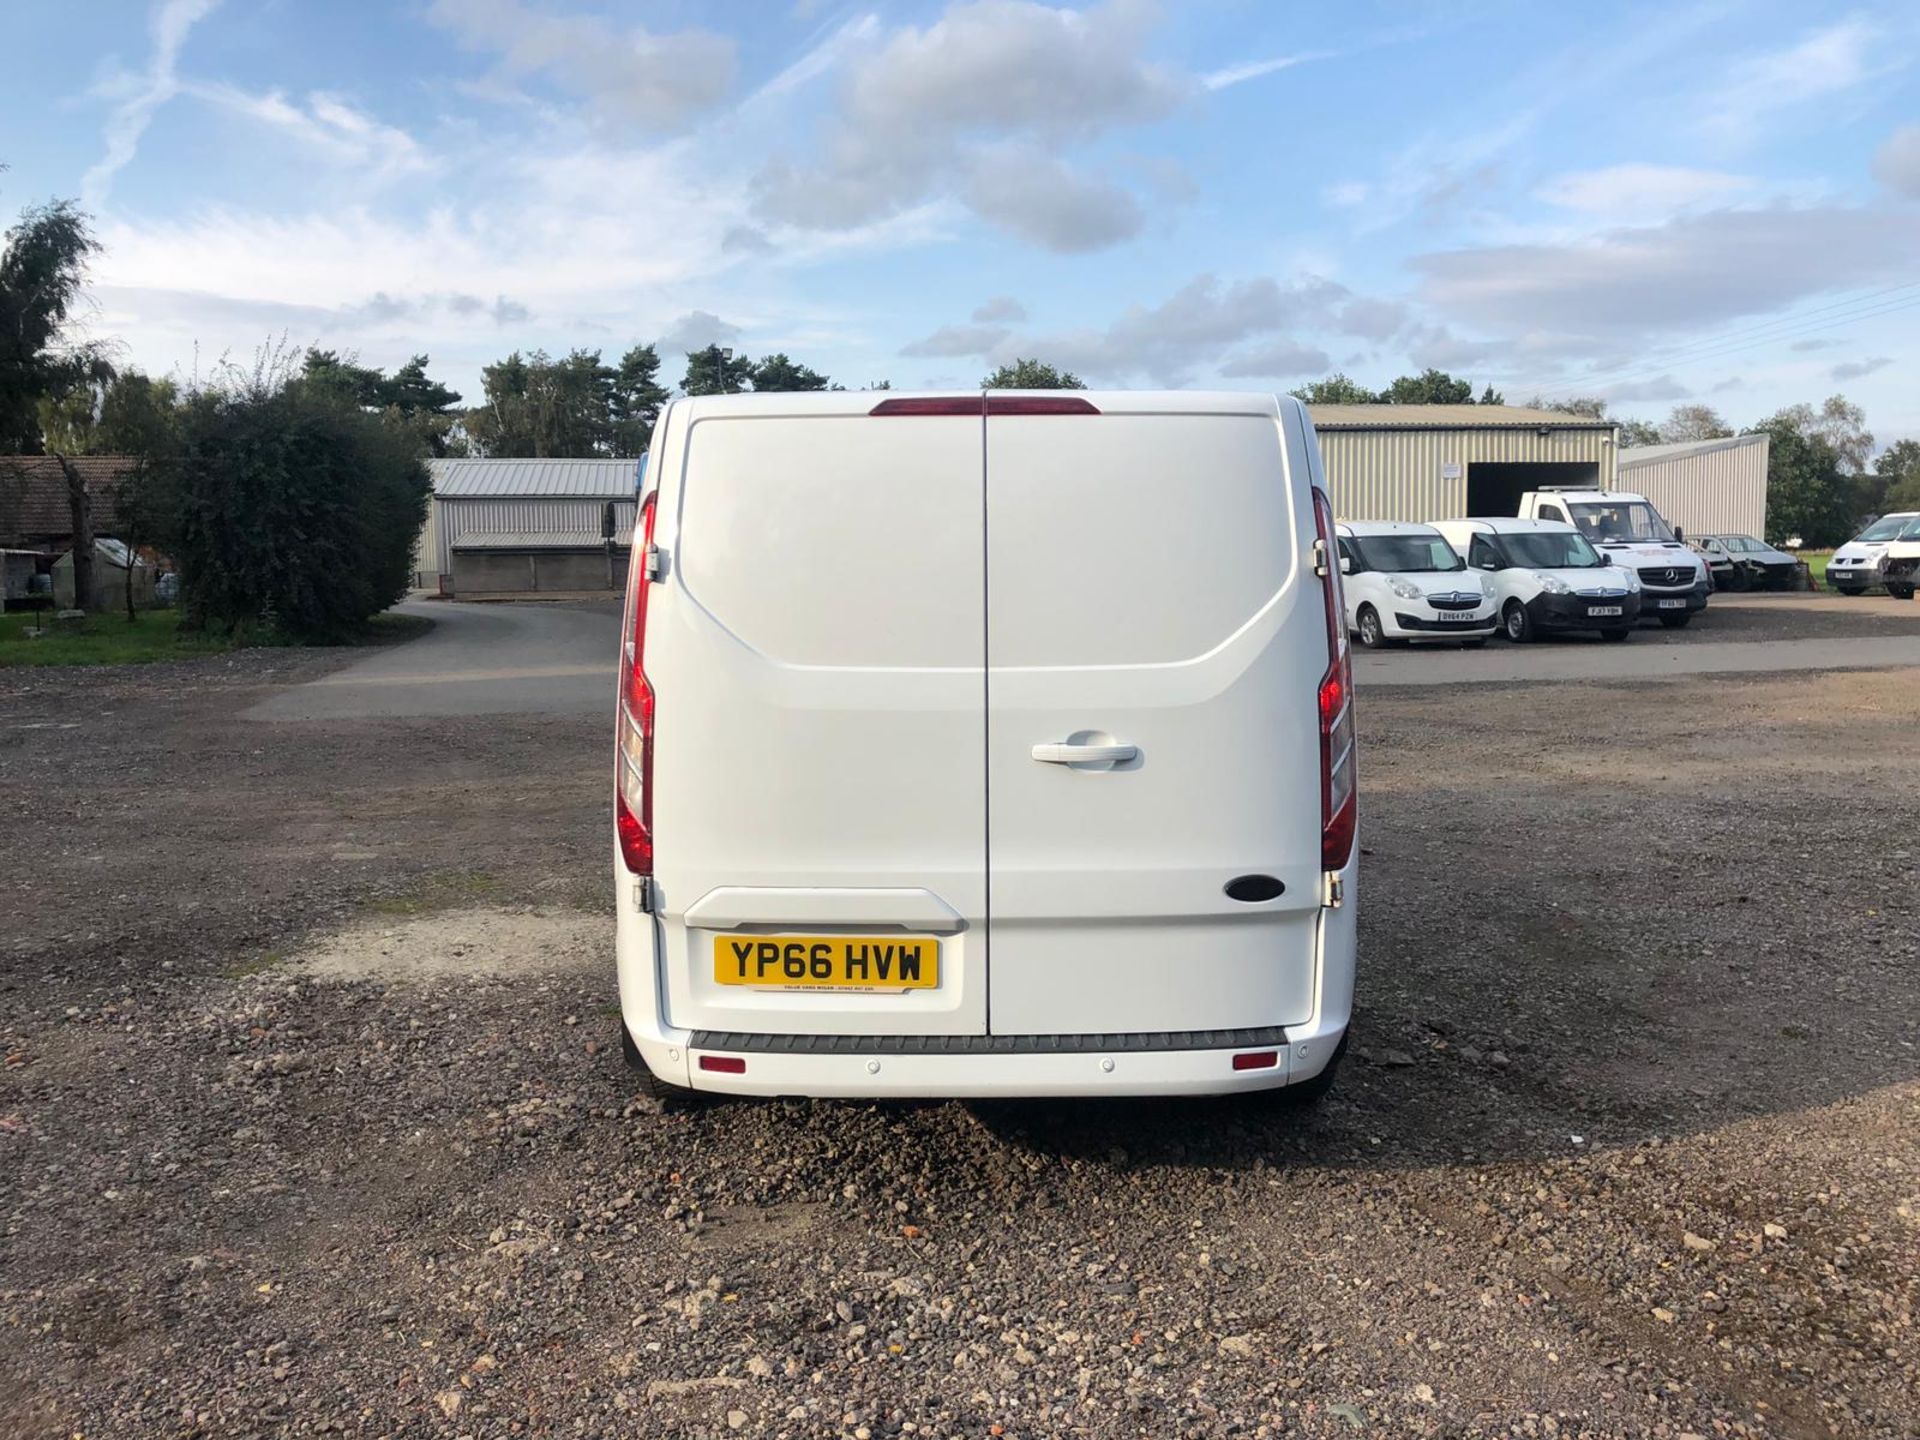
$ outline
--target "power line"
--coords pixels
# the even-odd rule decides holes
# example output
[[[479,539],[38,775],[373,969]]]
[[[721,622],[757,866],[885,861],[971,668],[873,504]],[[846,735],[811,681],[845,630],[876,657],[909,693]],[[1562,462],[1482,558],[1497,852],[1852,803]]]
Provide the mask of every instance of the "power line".
[[[1920,282],[1911,282],[1754,326],[1744,327],[1712,338],[1652,351],[1625,362],[1586,373],[1577,379],[1539,389],[1542,397],[1576,393],[1595,387],[1603,388],[1660,373],[1677,365],[1690,364],[1844,326],[1919,306],[1920,295],[1885,304],[1887,297],[1920,288]]]

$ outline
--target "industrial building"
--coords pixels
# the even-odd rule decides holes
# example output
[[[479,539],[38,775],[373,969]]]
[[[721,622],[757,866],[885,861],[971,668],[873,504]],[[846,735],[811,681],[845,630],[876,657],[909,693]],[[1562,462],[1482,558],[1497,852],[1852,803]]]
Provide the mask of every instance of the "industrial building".
[[[1758,433],[1731,437],[1625,449],[1618,456],[1618,488],[1644,494],[1670,523],[1690,534],[1742,534],[1765,538],[1769,435]]]
[[[416,545],[415,582],[419,587],[463,598],[525,593],[618,590],[625,586],[627,554],[635,514],[639,464],[637,459],[514,459],[446,459],[429,461],[434,486],[428,516]]]
[[[1423,521],[1453,517],[1514,515],[1522,492],[1553,485],[1616,488],[1616,428],[1613,422],[1557,412],[1502,405],[1359,405],[1311,405],[1333,506],[1341,519]]]

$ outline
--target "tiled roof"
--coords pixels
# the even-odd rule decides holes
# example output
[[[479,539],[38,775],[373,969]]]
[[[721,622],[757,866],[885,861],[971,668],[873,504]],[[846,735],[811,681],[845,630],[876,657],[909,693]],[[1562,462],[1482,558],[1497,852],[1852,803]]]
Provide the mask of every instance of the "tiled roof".
[[[72,519],[66,479],[58,459],[51,456],[0,456],[0,544],[41,543],[71,535]],[[92,500],[91,517],[96,534],[117,530],[118,519],[113,490],[132,462],[122,457],[84,456],[67,460],[82,475]]]

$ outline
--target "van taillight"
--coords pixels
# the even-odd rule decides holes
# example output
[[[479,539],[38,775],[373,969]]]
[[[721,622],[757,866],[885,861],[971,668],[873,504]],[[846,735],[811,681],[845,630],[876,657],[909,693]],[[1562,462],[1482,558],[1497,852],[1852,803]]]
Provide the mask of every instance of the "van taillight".
[[[653,869],[652,813],[654,693],[644,671],[647,602],[650,586],[647,571],[653,536],[657,494],[651,492],[641,504],[635,544],[629,561],[628,594],[622,641],[616,748],[616,831],[623,864],[634,875],[651,876]]]
[[[1357,823],[1351,654],[1346,626],[1334,517],[1326,493],[1315,486],[1312,492],[1327,623],[1329,665],[1319,685],[1318,696],[1322,803],[1322,869],[1330,871],[1343,869],[1351,858]]]

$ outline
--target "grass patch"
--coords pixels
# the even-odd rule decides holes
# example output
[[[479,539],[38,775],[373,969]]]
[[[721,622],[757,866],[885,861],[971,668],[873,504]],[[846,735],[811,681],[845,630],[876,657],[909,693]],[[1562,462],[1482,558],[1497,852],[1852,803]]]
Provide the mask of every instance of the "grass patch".
[[[148,663],[223,652],[234,647],[234,639],[205,633],[181,632],[178,611],[165,609],[140,612],[130,624],[123,615],[90,615],[81,620],[55,621],[48,613],[16,612],[0,613],[0,666],[56,666]],[[44,625],[48,633],[29,637],[28,630]]]
[[[489,875],[477,872],[437,872],[424,877],[407,891],[374,901],[368,908],[373,914],[401,918],[456,908],[496,898],[503,890],[502,882]]]
[[[287,959],[286,952],[279,950],[268,950],[256,958],[237,961],[223,972],[228,978],[241,979],[262,973],[277,967]]]
[[[1796,551],[1798,558],[1807,564],[1814,583],[1817,587],[1824,586],[1825,572],[1834,550]]]
[[[0,615],[0,667],[143,664],[222,653],[238,648],[287,646],[299,643],[274,630],[259,626],[230,634],[182,630],[177,608],[142,611],[129,623],[123,613],[89,615],[79,620],[56,621],[49,612],[8,612]],[[387,612],[372,618],[352,644],[382,646],[413,640],[432,628],[432,618]],[[27,631],[43,627],[47,633],[30,636]]]

